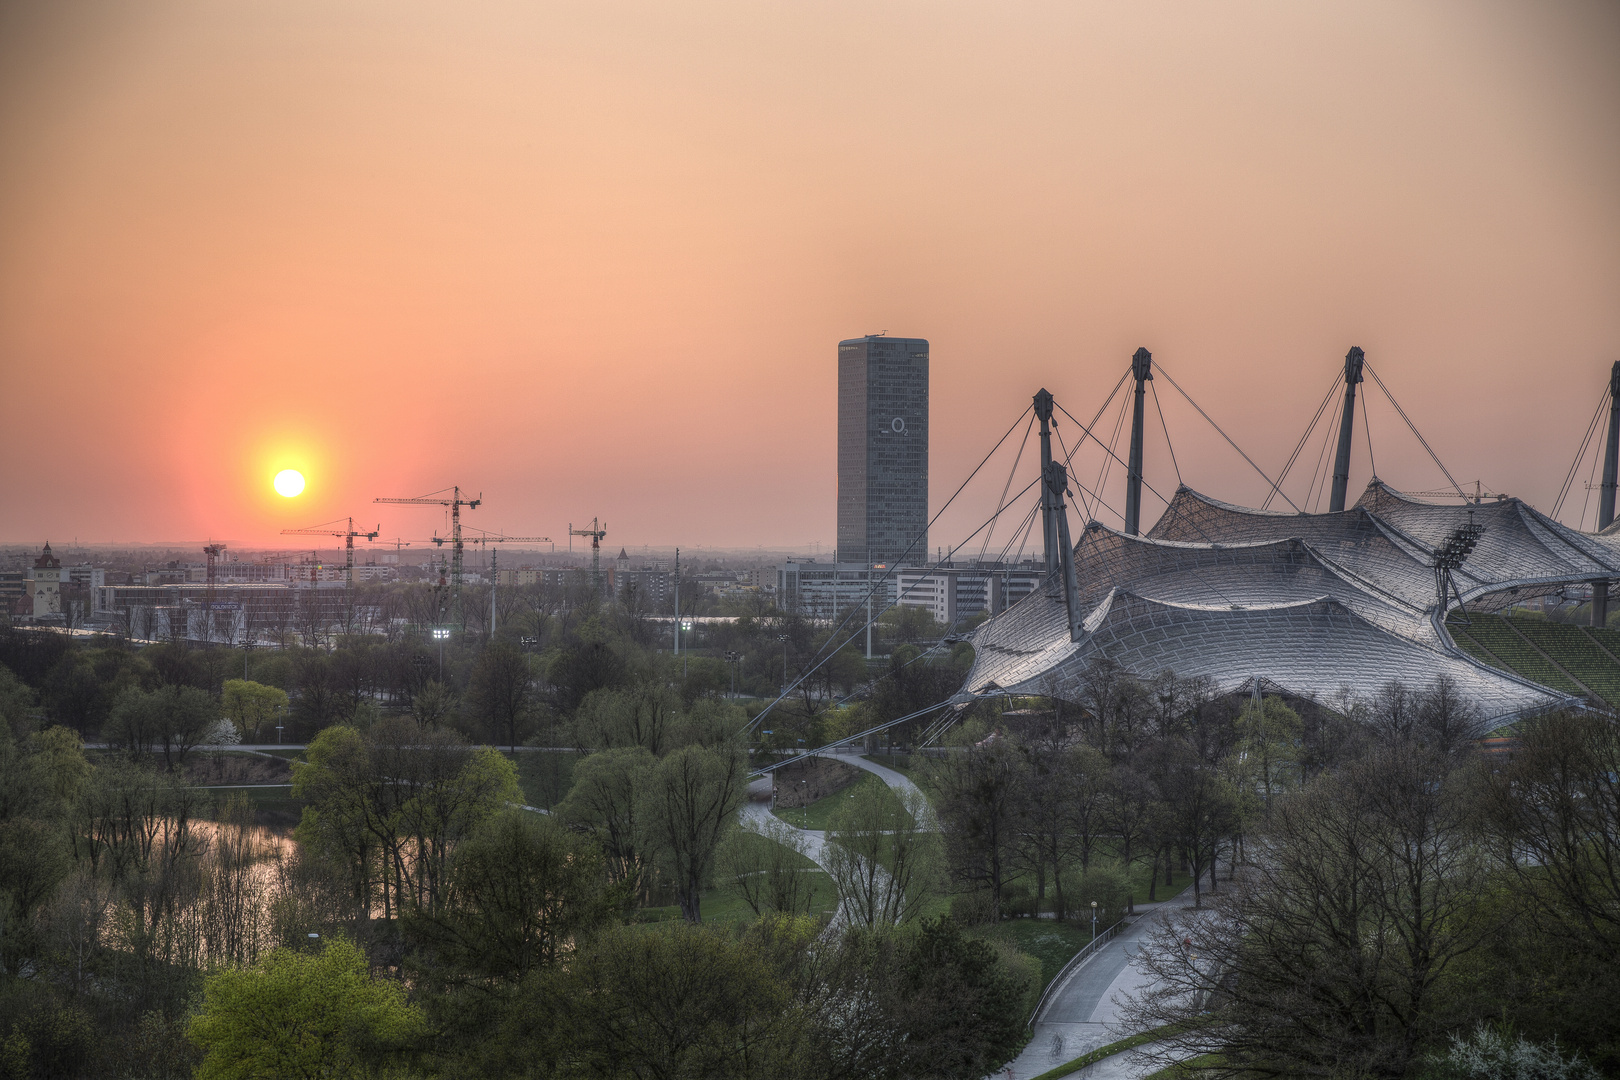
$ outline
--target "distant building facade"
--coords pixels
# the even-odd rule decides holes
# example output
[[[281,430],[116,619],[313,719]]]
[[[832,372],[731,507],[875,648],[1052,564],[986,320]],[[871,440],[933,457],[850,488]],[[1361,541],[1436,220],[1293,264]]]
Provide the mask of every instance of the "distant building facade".
[[[811,560],[803,562],[787,562],[777,569],[777,603],[784,611],[814,620],[833,620],[852,608],[865,608],[868,592],[872,590],[872,608],[874,617],[893,603],[896,595],[896,579],[882,568],[874,570],[861,563],[821,563]]]
[[[35,620],[58,617],[62,614],[61,587],[63,577],[60,559],[53,555],[50,544],[46,541],[42,553],[27,572],[26,590],[31,603],[31,615]]]
[[[897,571],[898,605],[925,608],[940,623],[949,628],[982,612],[995,616],[1036,589],[1044,573],[1044,566],[1031,562],[1008,567],[903,567]]]
[[[919,561],[927,556],[929,411],[929,343],[924,339],[867,336],[838,343],[838,447],[837,558],[840,563],[867,564]]]

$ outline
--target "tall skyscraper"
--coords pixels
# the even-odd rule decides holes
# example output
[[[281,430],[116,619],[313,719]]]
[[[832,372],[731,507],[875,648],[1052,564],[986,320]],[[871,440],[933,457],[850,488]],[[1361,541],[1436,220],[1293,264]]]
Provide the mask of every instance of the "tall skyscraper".
[[[925,339],[867,336],[838,343],[838,561],[846,563],[918,563],[927,561],[928,486],[929,346]]]

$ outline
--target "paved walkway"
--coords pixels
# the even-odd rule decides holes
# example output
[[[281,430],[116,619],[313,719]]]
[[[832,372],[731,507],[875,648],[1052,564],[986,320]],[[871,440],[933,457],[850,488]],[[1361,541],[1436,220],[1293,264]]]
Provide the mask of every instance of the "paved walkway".
[[[1047,1002],[1035,1024],[1033,1037],[1018,1058],[993,1075],[996,1080],[1026,1080],[1129,1034],[1121,1025],[1121,1006],[1123,999],[1145,987],[1148,977],[1135,962],[1146,935],[1164,911],[1189,907],[1192,901],[1190,888],[1185,895],[1152,905],[1137,905],[1138,916],[1108,943],[1067,975]],[[1071,1075],[1088,1080],[1135,1080],[1152,1070],[1133,1064],[1131,1053],[1115,1055]]]
[[[741,827],[763,835],[769,835],[766,826],[771,824],[780,825],[787,824],[770,812],[768,802],[750,798],[739,811],[739,823]],[[810,830],[794,830],[802,843],[804,852],[811,860],[824,869],[823,850],[825,843],[825,832]]]

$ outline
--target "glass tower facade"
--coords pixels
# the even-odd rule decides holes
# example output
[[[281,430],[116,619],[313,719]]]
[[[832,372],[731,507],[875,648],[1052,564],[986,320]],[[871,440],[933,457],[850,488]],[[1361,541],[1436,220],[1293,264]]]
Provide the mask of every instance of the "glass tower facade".
[[[929,344],[923,339],[868,336],[838,343],[838,561],[846,563],[927,563],[929,552],[927,534],[928,504]]]

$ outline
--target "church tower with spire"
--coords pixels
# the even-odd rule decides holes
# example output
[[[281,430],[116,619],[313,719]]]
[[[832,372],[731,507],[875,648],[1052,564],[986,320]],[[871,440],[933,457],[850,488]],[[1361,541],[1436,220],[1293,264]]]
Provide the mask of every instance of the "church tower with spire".
[[[61,581],[62,573],[60,560],[54,556],[47,540],[40,556],[36,559],[30,571],[27,590],[32,602],[32,616],[37,619],[61,615]]]

